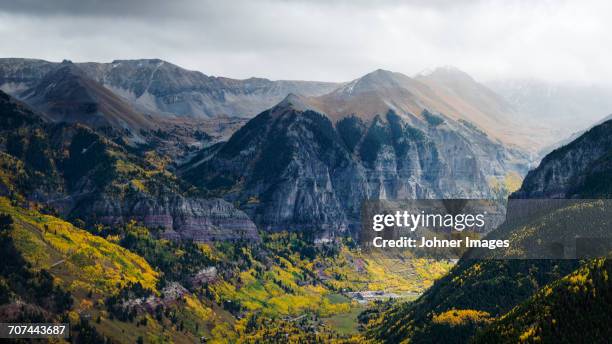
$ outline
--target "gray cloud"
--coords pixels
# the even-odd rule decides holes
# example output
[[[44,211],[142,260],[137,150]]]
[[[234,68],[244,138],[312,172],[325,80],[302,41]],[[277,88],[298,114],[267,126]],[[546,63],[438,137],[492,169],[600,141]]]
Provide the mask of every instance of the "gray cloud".
[[[410,74],[439,65],[454,65],[481,79],[513,77],[532,77],[558,81],[606,82],[612,78],[610,43],[611,22],[606,17],[612,6],[608,1],[396,1],[291,1],[272,0],[256,1],[137,0],[133,1],[107,0],[49,0],[0,1],[0,56],[34,57],[52,60],[71,59],[77,61],[108,61],[121,58],[143,58],[158,57],[207,74],[242,78],[258,76],[280,79],[350,80],[379,67]]]
[[[177,14],[186,15],[196,13],[205,13],[216,8],[227,8],[244,6],[244,2],[237,1],[205,0],[113,0],[21,0],[19,1],[3,1],[1,7],[7,12],[44,16],[51,15],[82,15],[96,17],[112,16],[117,17],[127,16],[140,17],[160,16],[165,17]],[[428,1],[418,0],[338,0],[334,1],[324,0],[278,0],[274,1],[262,0],[251,3],[263,3],[268,2],[292,5],[307,4],[330,7],[347,5],[360,8],[392,8],[403,5],[408,5],[417,7],[434,8],[441,9],[478,2],[474,0],[432,0]]]

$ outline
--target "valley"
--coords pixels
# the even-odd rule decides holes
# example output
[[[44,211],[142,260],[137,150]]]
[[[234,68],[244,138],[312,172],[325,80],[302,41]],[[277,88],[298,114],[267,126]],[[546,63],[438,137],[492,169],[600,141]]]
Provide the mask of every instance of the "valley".
[[[358,240],[363,200],[444,199],[488,199],[504,204],[515,200],[546,198],[610,198],[610,120],[599,124],[537,162],[533,154],[555,141],[547,129],[522,125],[510,102],[458,69],[446,67],[412,77],[380,69],[348,82],[273,81],[256,78],[241,80],[209,76],[159,60],[117,60],[110,63],[58,63],[26,59],[0,59],[0,215],[0,237],[5,265],[0,271],[0,318],[5,322],[65,322],[71,324],[71,343],[268,343],[376,343],[457,341],[508,341],[570,332],[567,326],[551,330],[548,319],[567,319],[563,304],[589,298],[588,308],[600,312],[608,302],[607,260],[514,260],[488,252],[477,261],[469,258],[437,260],[415,258],[408,252],[362,251]],[[489,245],[519,244],[536,241],[558,228],[546,213],[523,223],[507,223],[471,243],[487,251]],[[608,208],[595,204],[557,209],[558,213],[575,216],[603,213]],[[588,227],[564,235],[595,233]],[[605,222],[591,222],[606,234]]]

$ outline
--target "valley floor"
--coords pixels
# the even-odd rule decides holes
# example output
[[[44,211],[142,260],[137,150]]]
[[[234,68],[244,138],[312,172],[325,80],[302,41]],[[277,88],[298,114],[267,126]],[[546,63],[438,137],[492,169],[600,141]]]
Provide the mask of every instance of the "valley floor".
[[[303,234],[287,233],[262,234],[262,242],[258,244],[235,243],[198,244],[173,242],[156,238],[152,232],[133,223],[120,228],[82,230],[67,222],[32,209],[25,209],[3,197],[0,201],[0,213],[7,219],[2,233],[5,244],[12,248],[4,253],[8,266],[3,272],[0,282],[3,300],[0,312],[6,321],[44,319],[51,322],[65,320],[72,324],[74,341],[83,343],[103,338],[119,343],[148,342],[162,342],[191,343],[197,338],[212,342],[262,342],[263,338],[286,335],[291,341],[319,339],[325,341],[359,340],[361,327],[367,322],[367,312],[389,302],[414,299],[452,266],[452,262],[437,262],[377,254],[362,254],[349,238],[325,245],[310,245]],[[48,276],[49,291],[37,299],[29,289],[40,283],[41,276]],[[21,279],[16,279],[13,271],[20,263],[19,258],[26,263]]]

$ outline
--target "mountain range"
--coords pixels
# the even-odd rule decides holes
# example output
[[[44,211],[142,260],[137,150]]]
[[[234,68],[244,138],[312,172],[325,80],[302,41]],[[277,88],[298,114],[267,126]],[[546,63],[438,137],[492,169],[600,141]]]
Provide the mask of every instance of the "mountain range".
[[[320,230],[327,236],[356,227],[361,200],[371,198],[437,198],[454,197],[481,198],[502,197],[512,190],[508,182],[520,178],[530,166],[530,151],[549,138],[517,123],[511,106],[489,89],[455,68],[441,68],[414,78],[395,72],[376,70],[350,82],[341,84],[306,82],[270,81],[262,79],[235,80],[212,77],[189,71],[160,60],[115,61],[111,64],[62,62],[58,64],[38,60],[4,59],[0,61],[0,84],[52,122],[80,123],[97,129],[111,128],[115,137],[140,150],[152,149],[177,163],[169,166],[206,195],[234,202],[262,227],[272,229],[309,227]],[[234,133],[220,135],[214,130],[203,133],[192,130],[203,115],[224,118],[225,109],[231,109],[231,115],[249,116],[263,107],[262,111]],[[102,219],[130,218],[130,211],[113,209],[111,199],[87,202],[99,208],[80,212]],[[227,137],[227,142],[215,143],[214,137]],[[248,108],[250,112],[241,112],[235,104]],[[164,200],[163,210],[168,212],[169,202]],[[200,107],[191,106],[195,96]]]
[[[83,76],[106,88],[131,106],[132,111],[155,117],[171,117],[210,118],[224,116],[250,118],[277,104],[290,93],[310,98],[310,105],[332,117],[342,116],[350,112],[384,113],[389,107],[398,113],[404,112],[418,115],[424,109],[471,122],[494,138],[531,152],[562,139],[567,134],[557,132],[544,122],[539,122],[533,118],[548,116],[555,111],[543,99],[538,108],[526,108],[518,103],[512,93],[498,83],[492,83],[500,95],[484,84],[477,82],[467,74],[453,67],[443,67],[411,77],[398,73],[384,73],[378,76],[376,71],[350,82],[336,83],[309,81],[273,81],[261,78],[253,78],[242,80],[210,76],[194,71],[190,71],[157,58],[136,60],[116,60],[110,63],[74,63]],[[47,74],[69,62],[58,63],[29,59],[5,58],[0,60],[0,89],[18,97],[39,84]],[[344,98],[353,92],[360,93],[359,102],[348,104]],[[394,80],[374,80],[378,77],[389,78]],[[387,85],[377,89],[378,81]],[[592,122],[585,121],[585,127]]]
[[[141,60],[116,60],[110,63],[74,63],[83,74],[125,99],[137,109],[145,113],[206,118],[221,116],[251,117],[279,102],[289,93],[297,93],[305,95],[319,95],[329,92],[339,85],[334,83],[299,81],[273,81],[261,78],[253,78],[242,80],[220,77],[208,76],[200,72],[187,70],[159,59],[143,59]],[[47,73],[61,67],[62,63],[56,63],[39,60],[9,58],[0,60],[0,88],[11,94],[16,95],[38,84]]]
[[[378,70],[352,81],[325,95],[310,98],[310,104],[336,120],[352,114],[367,120],[378,114],[383,114],[390,109],[401,115],[418,116],[425,110],[441,114],[453,120],[468,122],[493,138],[509,145],[519,146],[526,149],[542,140],[548,139],[546,131],[541,131],[534,137],[531,127],[519,125],[515,118],[516,114],[513,108],[502,98],[463,72],[453,67],[438,68],[427,74],[420,74],[413,78],[400,73]]]
[[[444,67],[412,77],[380,69],[346,83],[276,81],[254,78],[243,80],[207,76],[199,72],[189,71],[161,60],[117,60],[110,63],[57,63],[27,59],[0,59],[0,86],[34,109],[48,122],[83,124],[96,130],[111,131],[111,137],[142,151],[152,149],[172,163],[167,166],[207,196],[220,197],[237,204],[259,225],[268,228],[300,227],[307,224],[330,233],[356,226],[361,199],[371,198],[433,198],[456,197],[482,198],[501,197],[513,190],[513,185],[534,163],[538,148],[555,141],[546,129],[519,122],[522,115],[510,101],[456,68]],[[114,218],[117,211],[105,207],[101,218]],[[230,116],[252,117],[248,122]]]
[[[1,195],[45,203],[55,213],[70,219],[108,225],[121,225],[135,219],[152,228],[162,229],[166,238],[206,241],[215,239],[222,240],[233,240],[243,237],[257,238],[256,228],[250,219],[242,212],[223,200],[190,196],[187,191],[188,187],[166,170],[165,158],[152,150],[137,151],[114,133],[98,132],[80,123],[56,123],[47,119],[45,115],[31,110],[28,106],[0,91],[0,109],[2,113],[2,175],[7,177],[0,181]]]

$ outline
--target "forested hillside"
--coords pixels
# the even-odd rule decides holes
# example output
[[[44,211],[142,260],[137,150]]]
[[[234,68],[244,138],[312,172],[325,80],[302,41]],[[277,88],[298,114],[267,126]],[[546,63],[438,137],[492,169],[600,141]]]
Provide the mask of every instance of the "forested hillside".
[[[475,337],[475,343],[559,342],[565,343],[589,342],[593,343],[604,342],[610,338],[611,331],[609,326],[612,321],[610,310],[612,306],[612,282],[608,279],[612,271],[612,265],[608,259],[602,258],[587,262],[573,273],[544,287],[529,299],[498,319],[494,321]]]

